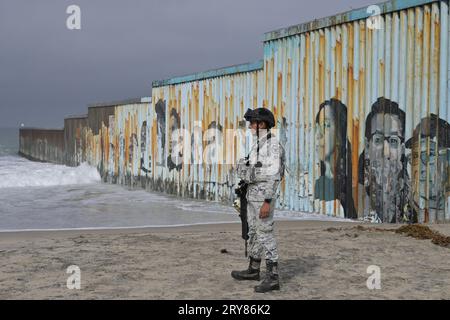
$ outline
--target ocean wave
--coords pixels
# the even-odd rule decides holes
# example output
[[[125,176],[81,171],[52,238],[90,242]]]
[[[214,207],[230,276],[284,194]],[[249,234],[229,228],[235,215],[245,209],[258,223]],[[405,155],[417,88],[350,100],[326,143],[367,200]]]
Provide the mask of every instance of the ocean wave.
[[[77,167],[69,167],[62,165],[35,162],[15,156],[4,156],[0,158],[0,188],[11,188],[24,187],[47,186],[70,185],[99,183],[101,180],[100,175],[96,169],[84,163]]]

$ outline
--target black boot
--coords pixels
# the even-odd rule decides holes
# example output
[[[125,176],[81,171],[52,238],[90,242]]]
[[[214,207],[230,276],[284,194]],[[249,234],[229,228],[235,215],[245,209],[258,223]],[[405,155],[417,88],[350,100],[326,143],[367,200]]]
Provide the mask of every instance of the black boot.
[[[259,293],[263,293],[268,292],[274,290],[280,290],[279,278],[278,271],[278,264],[277,262],[273,262],[270,260],[266,260],[266,265],[267,271],[266,276],[262,283],[260,284],[261,285],[255,286],[255,292]]]
[[[248,269],[241,271],[233,271],[231,272],[231,276],[235,279],[240,281],[249,280],[254,280],[259,281],[260,279],[260,267],[261,259],[255,259],[251,257],[250,256],[250,260]]]

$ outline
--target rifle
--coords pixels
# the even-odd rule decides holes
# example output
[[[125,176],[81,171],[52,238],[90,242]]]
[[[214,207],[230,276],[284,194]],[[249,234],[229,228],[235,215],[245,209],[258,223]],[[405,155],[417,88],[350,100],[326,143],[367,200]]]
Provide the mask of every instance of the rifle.
[[[238,197],[238,201],[237,199],[234,204],[235,209],[239,212],[239,216],[241,220],[242,224],[242,231],[241,235],[245,242],[245,257],[247,257],[247,242],[249,238],[248,234],[249,230],[247,218],[247,203],[248,205],[247,196],[247,189],[248,185],[245,181],[241,180],[238,185],[239,186],[235,189],[235,193]]]

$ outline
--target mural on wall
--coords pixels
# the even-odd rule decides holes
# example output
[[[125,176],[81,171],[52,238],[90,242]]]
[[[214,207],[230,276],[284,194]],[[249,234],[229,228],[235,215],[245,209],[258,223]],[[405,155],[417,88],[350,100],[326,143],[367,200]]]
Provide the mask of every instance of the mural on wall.
[[[413,137],[406,142],[406,148],[411,150],[408,160],[408,170],[418,186],[412,189],[409,206],[410,219],[414,222],[418,222],[418,214],[424,222],[429,222],[442,221],[445,216],[445,201],[450,190],[449,186],[450,144],[450,124],[446,121],[431,113],[430,116],[422,119],[413,132]]]
[[[380,98],[372,105],[371,110],[366,119],[365,128],[365,151],[360,155],[359,168],[359,181],[364,187],[365,192],[369,198],[369,206],[365,212],[366,217],[372,221],[394,223],[404,221],[404,210],[405,206],[408,202],[409,188],[409,180],[406,168],[405,147],[405,112],[399,108],[397,103],[385,98]]]
[[[108,170],[108,175],[112,177],[116,174],[115,169],[116,152],[117,153],[115,146],[115,136],[116,132],[115,123],[115,116],[110,114],[109,119],[109,146],[108,144],[109,149]]]
[[[166,149],[166,102],[160,99],[155,106],[155,110],[157,117],[156,123],[157,127],[157,152],[156,165],[159,166],[165,167],[166,152],[165,147]]]
[[[196,165],[202,164],[203,162],[203,133],[202,126],[198,123],[193,125],[191,136],[191,148],[190,152],[191,154],[190,163]]]
[[[319,171],[318,177],[315,182],[314,194],[316,199],[322,200],[329,209],[325,212],[337,211],[337,216],[348,218],[356,218],[356,214],[353,202],[351,188],[351,159],[347,156],[352,153],[350,143],[347,139],[347,107],[340,101],[336,99],[330,99],[321,104],[315,120],[315,147],[317,163]]]
[[[124,154],[121,154],[120,161],[124,162],[126,169],[127,179],[131,179],[131,184],[139,183],[140,177],[148,177],[148,174],[151,173],[151,157],[148,155],[151,154],[151,129],[147,124],[151,122],[149,118],[149,103],[143,103],[135,102],[116,106],[115,110],[116,124],[117,128],[116,131],[117,139],[120,139],[121,132],[124,137]],[[142,180],[142,186],[145,186],[147,180]],[[147,157],[150,161],[146,161]]]
[[[439,133],[447,131],[445,123],[450,123],[450,104],[448,82],[450,61],[448,24],[450,20],[448,1],[437,1],[432,3],[416,4],[401,10],[389,10],[379,16],[380,28],[368,28],[366,21],[362,19],[340,23],[325,19],[267,33],[264,41],[265,105],[273,110],[277,119],[285,118],[290,125],[287,140],[288,165],[292,171],[286,177],[286,188],[281,190],[284,205],[295,210],[341,216],[351,217],[389,223],[450,221],[448,150],[448,138],[439,137]],[[333,110],[342,110],[338,129],[332,108],[324,108],[319,104],[332,99],[340,101],[346,108],[338,107]],[[436,129],[421,135],[417,128],[427,127],[427,121],[434,122]],[[344,176],[338,179],[333,175],[336,168]],[[335,20],[349,16],[338,15]]]
[[[180,131],[181,128],[180,123],[180,117],[176,109],[172,108],[170,112],[169,119],[169,155],[167,159],[167,166],[170,172],[173,170],[180,171],[182,167],[183,157],[182,149],[183,143],[183,136]]]
[[[122,168],[124,168],[125,150],[125,138],[124,133],[122,128],[120,128],[118,133],[119,145],[119,168],[120,175],[123,175],[125,170]]]
[[[280,121],[280,119],[277,120],[279,139],[280,142],[283,147],[286,148],[288,139],[288,126],[287,122],[286,117],[282,117]]]
[[[257,63],[238,66],[239,72],[233,67],[220,70],[220,76],[192,81],[173,82],[169,85],[153,84],[152,93],[153,109],[157,110],[157,104],[167,112],[166,132],[168,141],[166,158],[167,164],[154,172],[153,177],[157,189],[171,193],[201,199],[221,201],[233,201],[235,195],[233,187],[233,162],[236,156],[242,153],[240,142],[244,142],[240,137],[227,137],[228,130],[234,130],[240,128],[240,122],[245,128],[244,114],[247,109],[262,105],[264,86],[257,84],[263,82],[262,60]],[[153,156],[160,156],[160,147],[155,137]],[[172,134],[178,127],[185,135],[180,137]],[[157,131],[154,127],[155,136]]]
[[[224,148],[223,141],[223,127],[215,121],[212,121],[208,126],[206,131],[204,135],[204,139],[206,143],[205,150],[204,160],[206,164],[223,164],[223,154],[221,148]]]
[[[151,166],[151,156],[149,156],[148,166],[145,162],[145,157],[147,149],[148,142],[147,139],[147,133],[148,129],[147,125],[147,121],[143,121],[140,129],[141,133],[140,135],[141,139],[140,141],[141,151],[140,165],[140,169],[146,176],[151,173],[150,164]]]
[[[206,144],[205,148],[204,159],[204,163],[206,164],[205,171],[206,177],[208,177],[208,185],[206,190],[207,194],[207,199],[212,199],[216,196],[216,192],[222,187],[221,184],[216,177],[218,176],[219,166],[223,167],[223,154],[224,156],[223,148],[227,148],[223,143],[223,128],[221,124],[214,120],[208,126],[203,138]]]
[[[136,159],[139,146],[138,141],[137,134],[133,132],[130,136],[129,139],[129,145],[128,164],[130,172],[133,172],[133,167],[134,159]]]

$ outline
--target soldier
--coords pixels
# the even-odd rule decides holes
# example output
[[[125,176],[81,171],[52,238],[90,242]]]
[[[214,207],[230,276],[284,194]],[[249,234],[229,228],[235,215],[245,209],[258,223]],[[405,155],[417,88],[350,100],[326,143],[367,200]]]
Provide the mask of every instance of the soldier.
[[[253,110],[248,110],[244,116],[245,120],[250,122],[250,128],[253,136],[256,140],[246,158],[240,160],[237,168],[238,178],[247,183],[247,213],[250,259],[248,270],[231,272],[232,278],[239,280],[260,280],[260,266],[262,257],[266,258],[266,276],[262,283],[255,287],[255,292],[263,293],[273,290],[279,290],[278,259],[277,245],[274,235],[274,212],[277,188],[284,174],[285,153],[277,138],[269,130],[275,126],[274,115],[268,109],[260,108]]]

